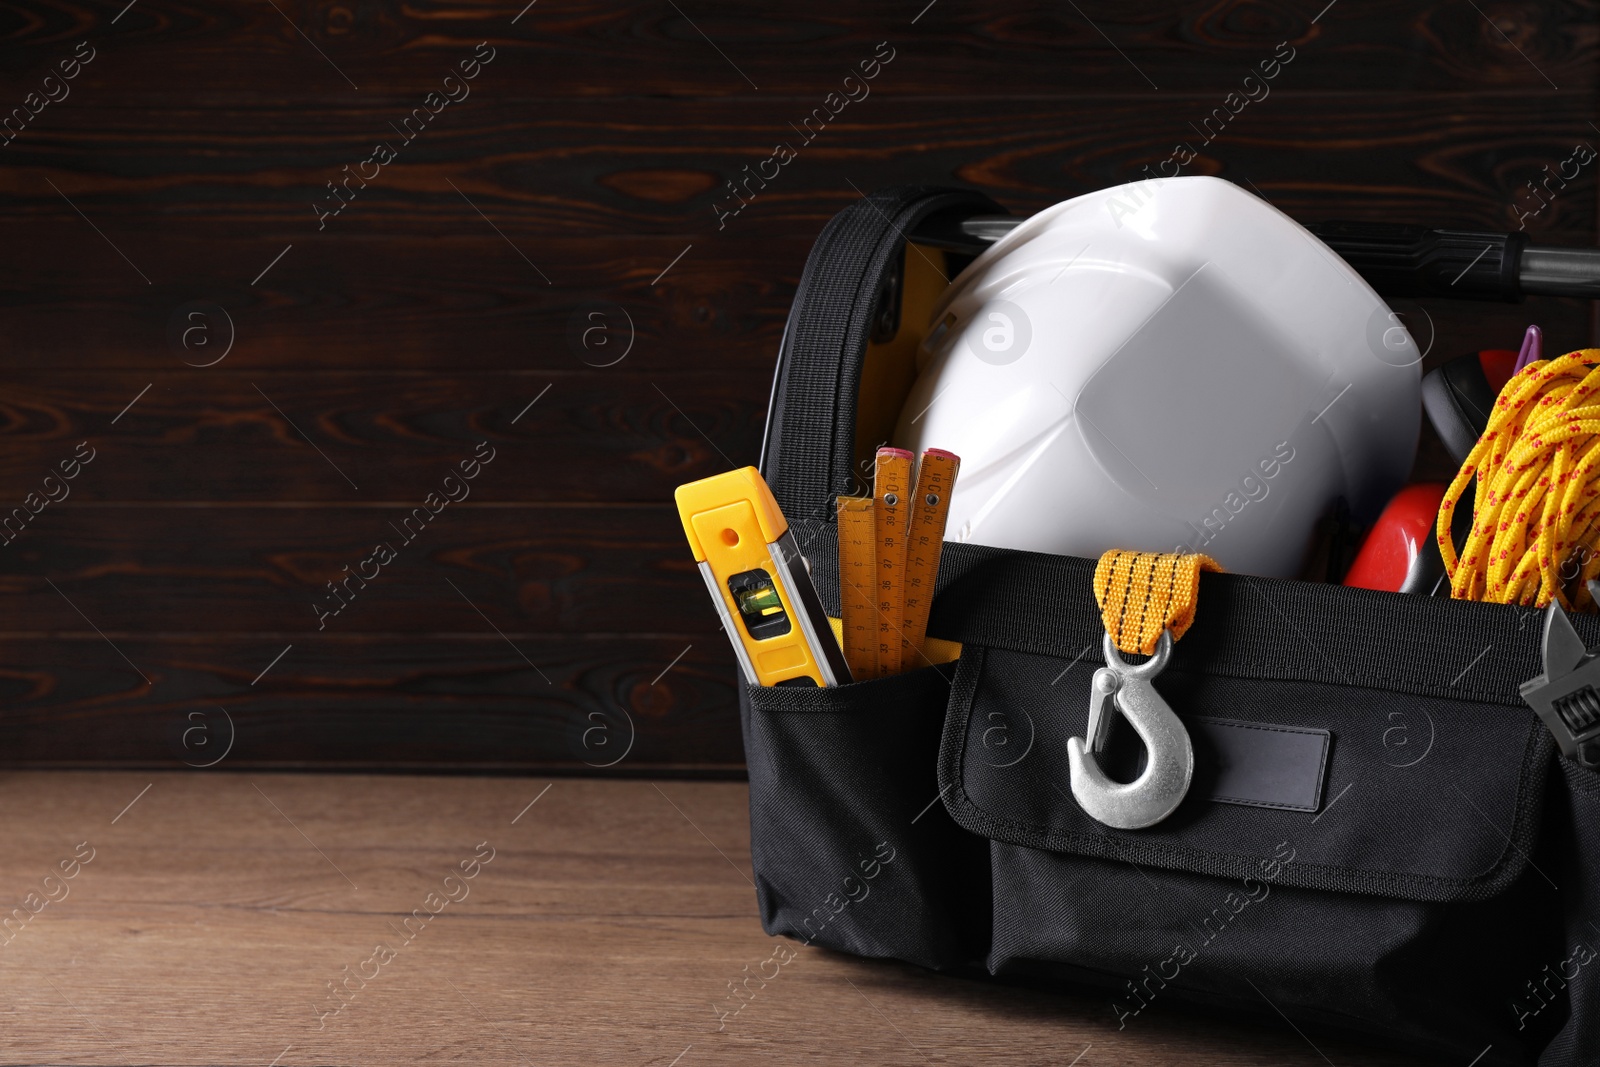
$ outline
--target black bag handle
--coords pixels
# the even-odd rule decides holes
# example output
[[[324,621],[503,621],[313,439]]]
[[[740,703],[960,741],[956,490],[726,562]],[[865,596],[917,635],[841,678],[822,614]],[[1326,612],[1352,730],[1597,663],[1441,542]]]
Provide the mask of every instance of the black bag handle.
[[[929,217],[1004,214],[989,197],[975,191],[929,186],[902,186],[875,192],[840,211],[825,226],[808,257],[784,331],[769,407],[760,468],[789,522],[832,521],[834,496],[850,492],[859,382],[883,279],[900,263],[907,234]]]

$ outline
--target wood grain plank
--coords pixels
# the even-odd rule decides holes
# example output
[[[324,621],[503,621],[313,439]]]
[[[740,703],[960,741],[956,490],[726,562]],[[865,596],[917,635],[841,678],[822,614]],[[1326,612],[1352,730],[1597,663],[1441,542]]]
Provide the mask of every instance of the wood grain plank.
[[[142,110],[84,106],[63,114],[55,127],[9,145],[0,187],[16,212],[57,220],[89,270],[115,264],[116,293],[130,295],[145,284],[87,227],[72,205],[128,241],[127,254],[153,282],[165,284],[186,268],[162,250],[167,240],[196,239],[219,225],[245,224],[273,238],[232,267],[230,277],[245,279],[287,242],[337,241],[357,235],[488,233],[473,206],[521,241],[567,236],[674,233],[693,239],[810,235],[859,191],[906,183],[975,184],[1015,210],[1029,210],[1154,173],[1180,140],[1202,151],[1184,172],[1252,182],[1292,217],[1315,220],[1334,212],[1425,223],[1514,228],[1523,183],[1559,166],[1580,139],[1596,142],[1593,92],[1299,93],[1283,90],[1232,115],[1208,145],[1200,126],[1223,102],[1211,94],[1088,95],[1063,99],[868,100],[807,141],[793,126],[808,112],[791,101],[674,100],[573,101],[557,109],[482,106],[440,120],[408,146],[320,230],[312,203],[333,204],[326,183],[370,154],[374,138],[391,137],[389,110],[345,107],[322,109],[310,129],[300,108]],[[1579,176],[1535,222],[1542,231],[1593,234],[1593,169]],[[763,188],[749,177],[780,141],[797,153]],[[663,181],[605,182],[640,171],[670,173]],[[725,183],[747,182],[744,209]],[[131,235],[141,226],[159,231],[138,242]],[[274,281],[293,275],[299,256]],[[215,126],[240,132],[219,139]]]
[[[1464,4],[1437,2],[1403,10],[1386,3],[1347,0],[1319,18],[1318,4],[1295,7],[1236,1],[1199,8],[1173,0],[1135,5],[1095,2],[1067,8],[1035,2],[992,7],[879,3],[832,9],[791,1],[754,8],[725,0],[678,7],[603,3],[579,8],[426,4],[292,2],[224,8],[176,0],[142,0],[119,19],[124,4],[55,1],[15,13],[1,24],[0,74],[20,79],[40,73],[49,55],[87,37],[104,43],[104,55],[81,76],[80,92],[114,94],[135,103],[179,98],[197,84],[224,100],[329,99],[363,94],[425,91],[484,40],[498,51],[485,80],[517,79],[517,95],[556,98],[674,94],[706,96],[822,95],[887,39],[908,59],[879,80],[885,94],[942,95],[954,84],[987,96],[1125,90],[1230,89],[1282,40],[1312,56],[1295,75],[1314,88],[1385,90],[1503,87],[1594,86],[1596,50],[1593,2]],[[994,71],[993,78],[973,78],[974,68]]]
[[[689,635],[541,634],[495,629],[485,618],[464,632],[425,635],[282,632],[250,635],[91,631],[66,606],[51,613],[71,630],[0,634],[0,728],[7,740],[0,759],[6,766],[90,766],[125,762],[160,768],[215,763],[220,770],[275,767],[398,769],[438,766],[635,775],[673,768],[699,774],[740,772],[742,751],[733,686],[737,668],[721,634],[699,622]]]
[[[595,372],[594,381],[647,375],[671,392],[667,377],[692,370],[768,375],[776,357],[785,318],[814,234],[800,230],[782,239],[723,234],[693,246],[655,286],[648,284],[691,243],[673,236],[564,238],[542,246],[561,283],[549,288],[498,237],[355,237],[315,246],[304,260],[283,259],[258,287],[244,277],[283,250],[238,227],[223,227],[208,237],[154,238],[184,269],[178,279],[127,291],[128,268],[104,245],[99,262],[90,262],[91,247],[61,240],[66,220],[8,219],[5,224],[22,245],[40,249],[0,301],[6,373],[38,371],[79,381],[92,369],[170,373],[204,369],[206,379],[296,371],[477,372]],[[1514,307],[1437,300],[1428,304],[1439,351],[1461,349],[1479,336],[1521,329],[1511,320],[1539,321],[1553,338],[1568,336],[1575,346],[1589,336],[1592,302],[1538,298]],[[1333,195],[1303,221],[1341,215],[1383,216]],[[1580,222],[1538,230],[1536,241],[1579,244]],[[1575,188],[1549,211],[1575,211],[1586,194]],[[1425,217],[1428,205],[1415,201],[1395,209],[1398,217]],[[127,400],[119,396],[104,399],[109,420]],[[1282,192],[1270,183],[1264,191],[1282,206]],[[157,231],[146,228],[127,243],[140,243]],[[134,392],[153,379],[124,379]]]
[[[3,533],[36,569],[46,564],[33,550],[74,506],[111,502],[382,502],[390,511],[373,519],[374,535],[443,487],[443,481],[486,440],[497,457],[468,489],[480,503],[591,502],[661,504],[678,484],[757,461],[771,370],[758,369],[655,377],[614,368],[574,374],[494,374],[470,376],[259,373],[213,370],[160,374],[99,373],[68,379],[52,372],[10,372],[0,379],[0,518],[13,520]],[[1590,342],[1589,309],[1583,302],[1542,299],[1515,306],[1442,301],[1398,303],[1432,366],[1480,347],[1517,347],[1524,326],[1535,321],[1545,330],[1551,350],[1571,351]],[[86,443],[95,457],[69,484],[43,482]],[[45,493],[71,493],[62,505],[41,504]]]
[[[103,631],[192,632],[200,619],[215,633],[302,632],[421,634],[484,630],[480,610],[506,631],[552,635],[600,632],[698,634],[691,639],[724,642],[669,496],[657,504],[562,507],[502,507],[469,499],[441,510],[424,528],[400,525],[410,513],[405,504],[366,506],[103,507],[52,504],[16,541],[0,546],[0,597],[14,623],[24,619],[43,630],[82,630],[63,594]],[[389,545],[397,558],[380,568],[370,560],[377,543]]]
[[[691,241],[670,235],[549,238],[504,224],[514,249],[464,206],[460,230],[441,236],[355,235],[307,243],[299,234],[274,238],[248,226],[216,224],[176,227],[169,222],[101,222],[154,281],[149,287],[80,220],[32,218],[0,210],[8,236],[31,251],[26,266],[10,270],[0,306],[6,368],[74,372],[94,367],[178,371],[214,363],[215,370],[558,371],[607,370],[670,373],[693,368],[771,368],[792,293],[816,233],[803,230],[782,239],[734,235],[697,246],[673,264]],[[555,284],[547,285],[516,250],[538,262]]]
[[[537,372],[467,376],[420,373],[263,373],[208,370],[177,373],[68,375],[46,371],[0,374],[0,490],[6,516],[87,441],[95,456],[71,484],[72,500],[394,501],[416,506],[486,442],[495,455],[474,483],[482,501],[597,500],[661,503],[679,483],[756,461],[771,378],[770,363],[757,369],[655,376],[617,368],[548,374]]]
[[[862,960],[762,934],[749,878],[749,822],[743,784],[351,776],[31,773],[0,777],[0,804],[32,817],[12,820],[2,891],[17,900],[83,840],[96,850],[61,900],[46,907],[4,950],[0,981],[8,1063],[282,1064],[571,1062],[603,1064],[806,1064],[1063,1063],[1089,1049],[1085,1062],[1141,1067],[1188,1061],[1224,1067],[1353,1063],[1398,1067],[1423,1062],[1314,1032],[1315,1045],[1271,1015],[1248,1026],[1160,1002],[1123,1030],[1100,998],[954,978],[891,962]],[[338,1014],[318,1020],[328,984],[355,970],[460,862],[488,852],[475,877]],[[757,970],[779,944],[795,955],[737,1014],[720,1023],[713,1007],[728,1001],[728,985]],[[149,786],[113,826],[109,820]]]

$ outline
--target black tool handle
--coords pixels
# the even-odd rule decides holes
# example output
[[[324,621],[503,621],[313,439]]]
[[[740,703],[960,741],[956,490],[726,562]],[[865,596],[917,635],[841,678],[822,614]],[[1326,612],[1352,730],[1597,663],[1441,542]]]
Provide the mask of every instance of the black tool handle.
[[[1485,233],[1368,222],[1333,221],[1311,226],[1310,230],[1351,265],[1380,294],[1386,297],[1412,297],[1431,296],[1514,302],[1522,300],[1521,257],[1528,240],[1524,233]]]
[[[1311,226],[1310,231],[1348,262],[1380,295],[1388,298],[1425,296],[1516,302],[1526,295],[1564,296],[1600,300],[1600,249],[1531,246],[1523,233],[1486,233],[1380,223],[1336,221]],[[984,215],[930,218],[911,234],[912,240],[976,256],[1026,220],[1019,216]]]

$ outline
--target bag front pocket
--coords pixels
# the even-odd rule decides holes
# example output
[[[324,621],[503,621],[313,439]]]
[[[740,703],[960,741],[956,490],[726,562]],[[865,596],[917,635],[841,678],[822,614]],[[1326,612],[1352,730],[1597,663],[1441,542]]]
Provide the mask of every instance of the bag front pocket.
[[[1539,829],[1554,743],[1526,709],[1345,686],[1212,676],[1169,669],[1154,683],[1194,734],[1197,716],[1330,738],[1320,801],[1308,808],[1263,806],[1209,793],[1198,770],[1189,795],[1167,820],[1143,830],[1116,830],[1089,819],[1072,796],[1066,741],[1085,732],[1093,662],[1011,651],[967,642],[954,682],[941,761],[943,795],[957,824],[991,839],[993,926],[987,965],[990,972],[1098,985],[1109,1017],[1128,1027],[1151,1005],[1183,1000],[1357,1030],[1469,1060],[1492,1045],[1481,1063],[1532,1063],[1535,1051],[1513,1008],[1524,984],[1560,946],[1560,893],[1544,874],[1560,878],[1539,850]],[[1413,748],[1400,749],[1393,732],[1402,721],[1414,729]],[[997,752],[1000,728],[1020,740]]]
[[[939,800],[937,754],[949,692],[951,664],[830,688],[745,686],[743,715],[750,790],[752,854],[764,930],[862,956],[896,958],[936,968],[955,968],[984,955],[988,921],[987,841],[958,829]]]

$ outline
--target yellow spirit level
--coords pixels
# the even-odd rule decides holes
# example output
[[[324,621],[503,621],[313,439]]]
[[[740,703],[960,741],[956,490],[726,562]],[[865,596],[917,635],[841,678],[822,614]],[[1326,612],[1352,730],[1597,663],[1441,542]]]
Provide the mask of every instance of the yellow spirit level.
[[[751,466],[680,486],[675,493],[679,513],[694,556],[746,676],[752,684],[836,686],[853,680],[803,559],[773,495],[755,467]]]

